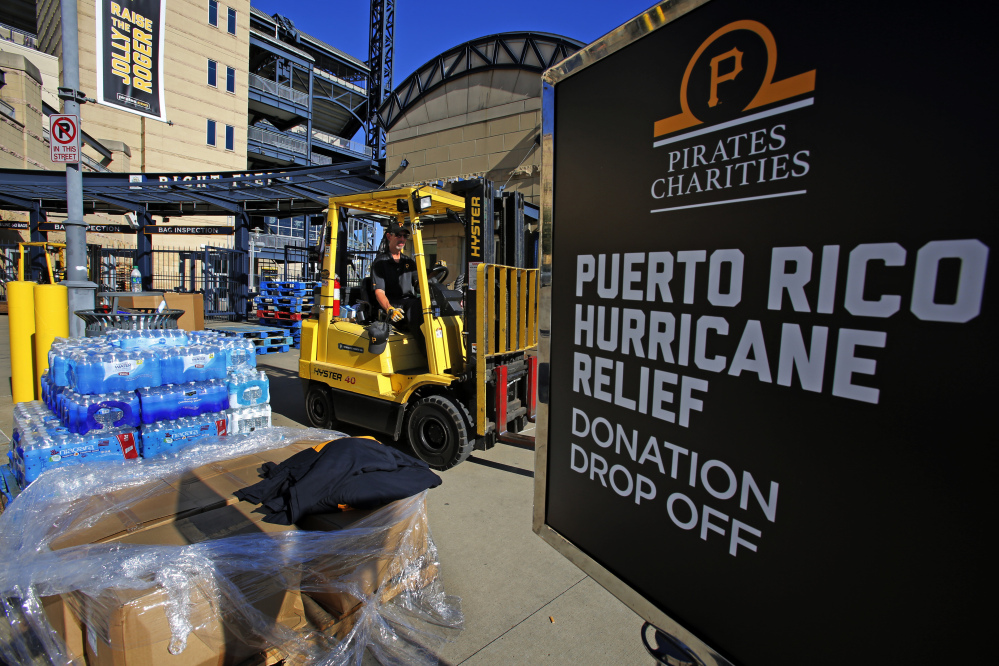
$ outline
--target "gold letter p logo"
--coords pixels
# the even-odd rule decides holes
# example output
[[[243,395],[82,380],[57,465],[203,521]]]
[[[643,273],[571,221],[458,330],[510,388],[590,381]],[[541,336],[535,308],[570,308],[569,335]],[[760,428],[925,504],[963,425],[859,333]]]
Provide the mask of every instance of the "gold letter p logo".
[[[734,48],[729,51],[711,59],[710,64],[711,71],[710,90],[710,97],[708,103],[709,107],[715,107],[719,102],[717,94],[717,87],[719,83],[734,80],[742,70],[742,57],[743,53],[736,48]],[[733,58],[735,62],[733,69],[726,74],[719,76],[718,71],[719,62]]]

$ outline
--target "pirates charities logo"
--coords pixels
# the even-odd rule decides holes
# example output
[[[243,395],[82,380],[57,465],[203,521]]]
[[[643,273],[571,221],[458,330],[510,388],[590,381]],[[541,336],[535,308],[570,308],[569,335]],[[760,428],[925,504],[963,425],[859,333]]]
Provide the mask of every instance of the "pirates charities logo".
[[[817,74],[813,68],[778,79],[778,48],[773,34],[763,23],[744,19],[723,26],[706,38],[692,55],[677,88],[679,111],[653,123],[653,148],[662,152],[662,168],[651,184],[650,193],[657,206],[651,213],[806,194],[805,180],[810,170],[811,153],[804,138],[804,132],[796,133],[801,116],[794,113],[813,105]]]

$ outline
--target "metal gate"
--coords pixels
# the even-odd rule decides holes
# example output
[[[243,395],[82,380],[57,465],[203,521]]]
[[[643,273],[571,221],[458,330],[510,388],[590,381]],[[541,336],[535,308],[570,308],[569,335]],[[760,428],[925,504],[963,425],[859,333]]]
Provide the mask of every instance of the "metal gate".
[[[205,246],[203,263],[205,318],[240,320],[245,318],[247,313],[248,279],[248,254],[236,250],[209,246]]]
[[[88,244],[88,248],[90,271],[90,279],[98,285],[99,291],[129,291],[130,272],[136,263],[136,250],[132,248],[103,247],[95,244]]]

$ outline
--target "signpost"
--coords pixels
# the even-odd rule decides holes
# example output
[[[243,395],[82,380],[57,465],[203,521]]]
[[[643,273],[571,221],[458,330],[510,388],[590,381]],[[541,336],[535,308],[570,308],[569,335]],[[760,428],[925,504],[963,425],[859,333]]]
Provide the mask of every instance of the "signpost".
[[[974,600],[994,589],[989,533],[994,465],[992,377],[997,373],[995,273],[989,257],[997,242],[995,92],[988,87],[987,18],[963,9],[960,29],[944,30],[940,8],[893,2],[857,6],[683,0],[661,4],[545,73],[543,96],[543,209],[539,437],[534,531],[705,664],[769,665],[972,661],[990,624]]]
[[[79,116],[62,114],[58,115],[52,114],[50,118],[50,153],[51,161],[55,163],[79,163],[81,147]]]

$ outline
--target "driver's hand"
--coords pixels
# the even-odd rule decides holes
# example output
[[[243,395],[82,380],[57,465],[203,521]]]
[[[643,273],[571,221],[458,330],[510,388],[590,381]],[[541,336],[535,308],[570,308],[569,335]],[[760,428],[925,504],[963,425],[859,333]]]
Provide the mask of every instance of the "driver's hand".
[[[388,310],[387,313],[390,319],[394,322],[398,322],[404,319],[404,313],[402,309],[393,307]]]

